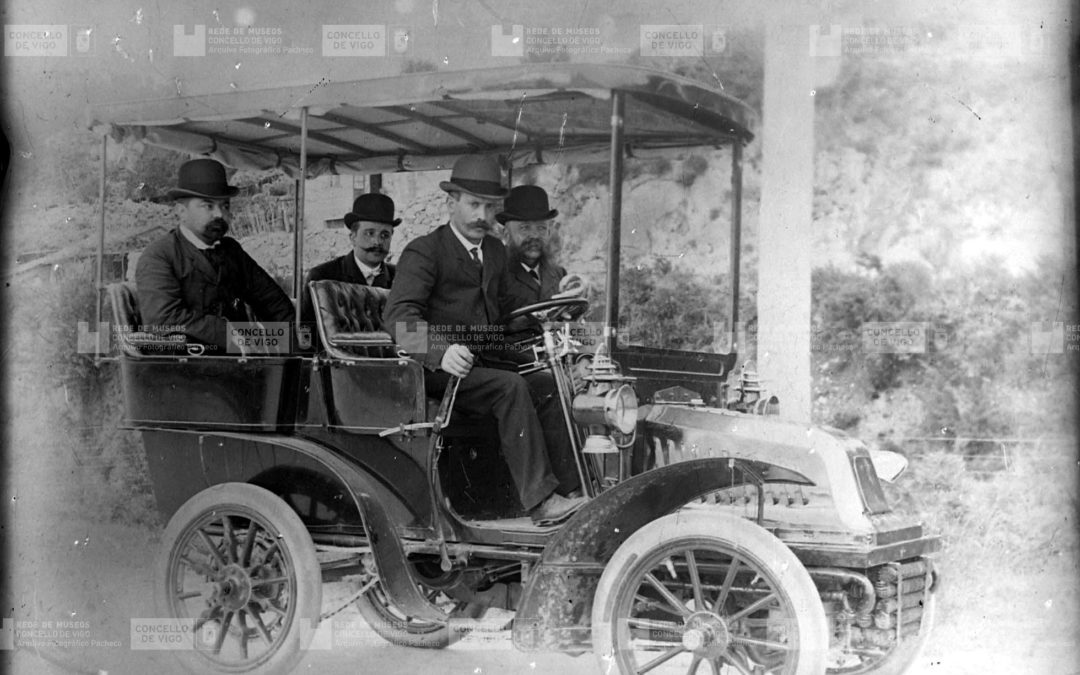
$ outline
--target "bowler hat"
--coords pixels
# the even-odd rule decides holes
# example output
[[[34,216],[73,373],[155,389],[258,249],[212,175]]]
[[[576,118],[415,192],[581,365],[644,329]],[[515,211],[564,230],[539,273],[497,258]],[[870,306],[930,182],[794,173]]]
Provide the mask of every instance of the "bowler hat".
[[[376,193],[361,194],[355,199],[351,211],[344,216],[345,225],[350,228],[357,222],[363,221],[387,224],[395,227],[402,222],[400,218],[394,219],[394,212],[395,206],[392,199],[388,196]]]
[[[497,160],[493,157],[478,155],[466,155],[459,158],[454,164],[451,175],[450,180],[440,182],[440,188],[448,192],[464,192],[487,199],[501,199],[507,196],[508,190],[502,185],[502,174]]]
[[[236,195],[240,190],[236,187],[228,185],[224,166],[215,160],[206,158],[201,158],[188,161],[181,165],[178,174],[178,185],[167,193],[170,198],[175,199],[186,197],[196,197],[210,199],[225,199]]]
[[[549,208],[548,195],[543,188],[533,185],[520,185],[512,189],[504,202],[503,211],[496,214],[495,218],[499,223],[504,224],[508,221],[532,221],[545,220],[558,216],[558,210]]]

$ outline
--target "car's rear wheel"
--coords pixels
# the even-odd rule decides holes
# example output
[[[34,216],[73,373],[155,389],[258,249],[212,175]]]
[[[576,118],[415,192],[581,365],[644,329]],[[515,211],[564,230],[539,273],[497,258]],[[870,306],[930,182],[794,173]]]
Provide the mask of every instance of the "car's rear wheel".
[[[432,649],[441,649],[450,645],[461,634],[455,634],[449,622],[435,622],[408,616],[391,601],[380,584],[376,583],[370,590],[356,601],[356,607],[370,627],[380,636],[393,644],[410,647]],[[426,592],[429,601],[443,609],[451,619],[476,619],[485,612],[482,606],[456,601],[437,589],[421,589]]]
[[[654,521],[629,537],[614,555],[601,576],[592,611],[593,644],[603,672],[636,673],[821,675],[824,671],[828,640],[826,617],[817,589],[802,564],[776,537],[749,521],[721,514],[680,512]]]
[[[310,643],[319,620],[321,605],[321,574],[310,535],[295,512],[283,500],[261,487],[240,483],[226,483],[203,490],[184,504],[171,519],[166,529],[156,570],[155,593],[159,616],[172,619],[181,632],[186,626],[191,638],[174,653],[190,672],[275,674],[290,672]]]

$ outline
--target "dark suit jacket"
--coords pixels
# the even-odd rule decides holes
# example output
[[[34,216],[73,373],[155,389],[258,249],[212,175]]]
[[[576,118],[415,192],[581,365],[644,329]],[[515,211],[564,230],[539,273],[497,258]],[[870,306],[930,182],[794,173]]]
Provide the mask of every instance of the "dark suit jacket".
[[[517,306],[523,306],[549,299],[558,292],[559,281],[566,275],[566,270],[560,266],[544,261],[539,264],[540,284],[518,262],[510,261],[511,277],[510,290]],[[508,343],[514,343],[540,334],[542,326],[534,317],[518,317],[507,325],[506,338]]]
[[[150,326],[174,327],[199,343],[217,346],[222,354],[226,351],[228,321],[249,321],[244,304],[250,305],[258,321],[292,322],[294,307],[289,298],[273,279],[245,252],[237,241],[229,237],[223,238],[219,244],[222,262],[220,271],[215,269],[206,255],[187,240],[177,228],[149,244],[139,258],[136,270],[136,281],[140,313],[144,323]],[[157,332],[171,332],[160,327]]]
[[[509,291],[509,273],[506,250],[503,244],[493,236],[487,236],[482,240],[483,274],[478,269],[467,251],[452,232],[448,223],[410,242],[399,257],[396,276],[384,314],[384,325],[402,347],[411,344],[409,338],[397,334],[396,327],[425,321],[429,332],[425,353],[411,350],[429,369],[438,370],[445,350],[453,343],[465,344],[473,351],[502,347],[501,333],[495,332],[498,344],[483,337],[476,338],[474,327],[496,326],[499,318],[519,305]]]
[[[534,303],[549,299],[558,292],[558,284],[566,274],[566,269],[543,260],[539,267],[540,279],[540,284],[517,262],[510,262],[511,276],[511,294],[520,301],[522,305]]]
[[[314,267],[307,273],[303,287],[301,305],[302,311],[301,316],[304,323],[314,325],[315,319],[314,308],[308,288],[308,282],[320,280],[333,280],[367,285],[366,279],[356,262],[354,252],[338,257]],[[374,286],[389,289],[395,276],[396,269],[395,265],[383,262],[385,283],[376,277]]]

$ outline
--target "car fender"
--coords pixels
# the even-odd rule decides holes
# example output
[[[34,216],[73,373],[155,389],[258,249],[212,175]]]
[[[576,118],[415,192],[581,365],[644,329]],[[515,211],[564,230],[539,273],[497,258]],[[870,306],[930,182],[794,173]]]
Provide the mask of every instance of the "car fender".
[[[759,482],[764,464],[731,457],[715,457],[686,461],[662,467],[631,478],[602,493],[576,513],[559,531],[547,545],[539,562],[529,575],[514,623],[513,640],[518,649],[526,651],[548,650],[571,651],[587,649],[591,639],[589,621],[594,593],[605,566],[622,543],[644,525],[714,491],[741,484]],[[790,478],[811,481],[790,471]]]
[[[148,450],[154,446],[159,453],[168,444],[175,453],[182,454],[185,450],[199,453],[200,462],[184,461],[179,463],[188,466],[200,464],[204,447],[239,443],[244,447],[268,446],[297,453],[343,486],[354,503],[368,537],[380,582],[397,607],[415,617],[433,621],[446,621],[445,614],[427,601],[420,592],[412,576],[395,523],[410,512],[409,508],[392,490],[319,443],[305,438],[223,431],[213,433],[168,430],[144,432]],[[252,457],[248,467],[242,467],[243,460],[224,470],[208,472],[203,465],[203,480],[211,484],[233,480],[253,481],[261,467]],[[170,494],[169,501],[175,501],[179,497]],[[146,438],[147,433],[160,435]]]

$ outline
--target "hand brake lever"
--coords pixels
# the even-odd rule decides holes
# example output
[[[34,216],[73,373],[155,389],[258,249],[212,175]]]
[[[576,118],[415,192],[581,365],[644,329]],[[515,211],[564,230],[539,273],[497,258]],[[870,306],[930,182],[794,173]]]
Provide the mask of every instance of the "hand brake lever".
[[[408,424],[402,424],[396,427],[388,428],[379,432],[379,437],[385,437],[397,433],[431,428],[434,433],[438,433],[449,424],[461,377],[451,376],[438,411],[432,422],[424,422]]]

